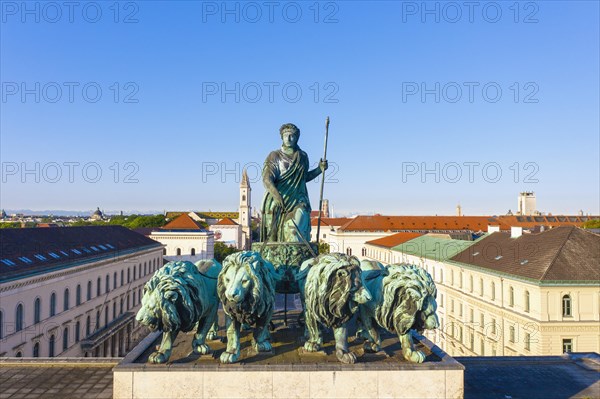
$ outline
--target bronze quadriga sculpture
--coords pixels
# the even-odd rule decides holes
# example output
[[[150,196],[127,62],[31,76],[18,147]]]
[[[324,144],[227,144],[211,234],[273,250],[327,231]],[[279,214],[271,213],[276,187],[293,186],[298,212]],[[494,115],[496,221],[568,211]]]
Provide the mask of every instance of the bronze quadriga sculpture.
[[[217,292],[227,318],[227,350],[221,354],[220,359],[221,363],[233,363],[239,361],[240,351],[240,329],[243,323],[254,327],[253,334],[253,346],[257,352],[268,352],[272,350],[270,339],[269,328],[274,308],[275,296],[273,276],[274,272],[273,266],[262,258],[257,252],[243,251],[228,256],[223,262],[223,269],[219,275]]]
[[[404,358],[412,362],[422,363],[425,359],[425,354],[420,351],[414,349],[411,330],[421,332],[427,329],[434,329],[439,327],[439,323],[436,313],[437,305],[435,300],[437,291],[431,276],[424,269],[414,265],[395,264],[384,267],[376,262],[368,261],[361,262],[365,283],[372,295],[372,300],[360,305],[359,316],[360,323],[359,327],[360,335],[366,339],[364,346],[366,352],[378,352],[381,348],[381,341],[378,329],[379,326],[392,333],[398,334]]]
[[[152,363],[166,363],[170,357],[173,343],[179,332],[196,331],[192,344],[194,352],[200,354],[210,354],[210,348],[205,342],[211,328],[217,319],[218,300],[216,289],[216,278],[221,269],[221,265],[215,261],[201,261],[196,265],[186,261],[177,261],[168,263],[157,270],[149,281],[145,284],[141,307],[136,316],[136,320],[153,331],[157,330],[163,333],[162,341],[158,350],[150,355],[148,360]]]

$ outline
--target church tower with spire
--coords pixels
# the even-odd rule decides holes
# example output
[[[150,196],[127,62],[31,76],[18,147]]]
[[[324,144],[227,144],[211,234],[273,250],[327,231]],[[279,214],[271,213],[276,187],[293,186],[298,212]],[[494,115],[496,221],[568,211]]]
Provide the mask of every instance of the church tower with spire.
[[[240,185],[240,193],[239,216],[238,221],[242,228],[242,247],[245,249],[250,249],[251,243],[251,189],[246,170],[244,168]]]

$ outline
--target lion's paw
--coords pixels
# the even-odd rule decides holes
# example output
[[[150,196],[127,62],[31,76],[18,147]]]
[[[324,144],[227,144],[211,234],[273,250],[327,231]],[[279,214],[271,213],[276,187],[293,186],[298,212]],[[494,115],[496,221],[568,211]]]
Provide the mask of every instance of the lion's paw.
[[[367,341],[363,343],[363,345],[365,352],[374,353],[378,352],[381,350],[381,346],[375,343],[374,343]]]
[[[417,363],[423,363],[426,357],[424,353],[420,351],[416,350],[408,353],[405,356],[406,359],[412,362]]]
[[[148,361],[151,363],[158,364],[165,363],[169,360],[170,354],[157,351],[158,352],[154,352],[149,356]]]
[[[270,342],[268,341],[262,341],[264,342],[256,343],[255,342],[254,347],[257,352],[268,352],[272,350],[272,346]]]
[[[196,344],[193,349],[196,354],[205,355],[211,353],[211,348],[206,344]]]
[[[336,356],[340,362],[347,364],[354,364],[356,361],[356,356],[354,353],[350,352],[344,352],[340,350],[336,350]]]
[[[219,339],[217,332],[208,332],[206,338],[208,340],[215,340]]]
[[[237,362],[239,358],[239,354],[231,353],[227,352],[223,352],[220,357],[220,362],[223,363],[233,363]]]
[[[316,352],[320,350],[320,344],[315,342],[306,342],[304,345],[304,350],[308,352]]]

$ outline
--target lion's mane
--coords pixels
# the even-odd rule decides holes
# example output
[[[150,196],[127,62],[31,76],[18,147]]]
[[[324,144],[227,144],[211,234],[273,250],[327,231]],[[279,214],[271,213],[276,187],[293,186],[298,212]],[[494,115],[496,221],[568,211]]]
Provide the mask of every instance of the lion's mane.
[[[179,331],[187,332],[193,330],[204,312],[209,300],[207,291],[202,276],[195,265],[187,261],[177,261],[168,263],[156,271],[152,277],[145,285],[141,308],[137,317],[140,322],[154,330],[159,330],[164,332]]]
[[[437,294],[437,289],[430,275],[424,269],[414,265],[395,264],[387,267],[388,275],[383,278],[382,286],[383,292],[383,302],[375,308],[375,318],[380,325],[390,332],[405,334],[412,328],[421,330],[420,326],[414,326],[418,319],[417,314],[424,309],[429,301],[434,300]]]
[[[321,254],[314,262],[307,276],[304,290],[306,309],[312,313],[321,324],[331,328],[338,328],[350,320],[357,308],[356,304],[351,303],[351,295],[355,288],[355,276],[360,273],[360,263],[356,258],[341,253]]]
[[[265,265],[266,261],[256,252],[250,251],[243,251],[227,256],[223,262],[223,268],[218,278],[217,289],[218,296],[223,305],[224,312],[234,319],[243,324],[254,325],[258,319],[273,312],[275,293],[273,278],[270,273],[269,268]],[[240,303],[235,303],[227,299],[225,294],[228,288],[223,278],[231,268],[237,269],[244,268],[252,280],[252,289]],[[234,284],[233,280],[228,284]]]

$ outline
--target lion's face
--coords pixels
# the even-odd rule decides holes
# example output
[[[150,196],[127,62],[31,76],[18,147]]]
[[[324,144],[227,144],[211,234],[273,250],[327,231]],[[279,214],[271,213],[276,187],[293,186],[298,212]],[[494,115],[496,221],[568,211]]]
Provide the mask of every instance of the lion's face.
[[[353,312],[355,312],[359,304],[363,304],[369,302],[372,298],[371,294],[366,287],[364,283],[363,276],[361,272],[360,268],[354,267],[348,272],[350,291],[350,296],[351,308]],[[344,272],[346,270],[340,270],[340,272]]]
[[[160,308],[160,298],[158,298],[156,291],[148,291],[145,287],[141,307],[136,316],[136,320],[153,331],[158,330],[156,329],[162,330],[161,316],[162,312]]]
[[[437,308],[437,304],[434,298],[427,296],[423,302],[421,310],[417,312],[417,314],[415,317],[415,323],[413,327],[416,331],[421,332],[425,330],[435,329],[439,327],[439,321],[436,312]]]
[[[245,267],[237,268],[231,267],[226,270],[221,277],[225,287],[225,296],[227,300],[236,303],[242,302],[253,288],[253,280]]]

